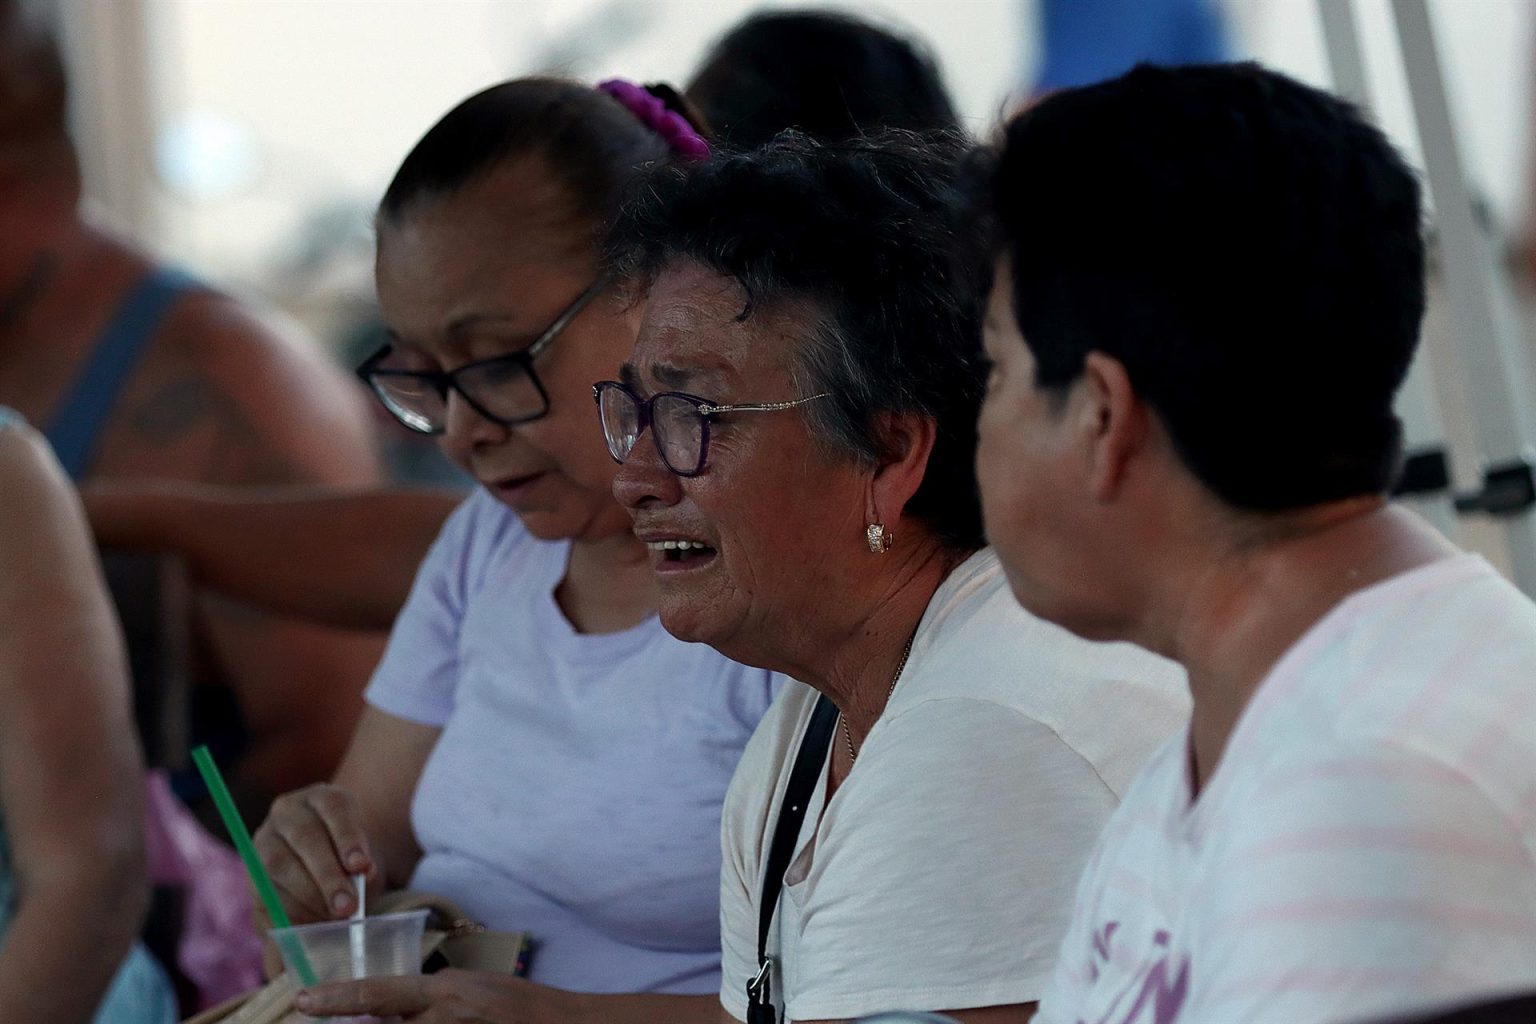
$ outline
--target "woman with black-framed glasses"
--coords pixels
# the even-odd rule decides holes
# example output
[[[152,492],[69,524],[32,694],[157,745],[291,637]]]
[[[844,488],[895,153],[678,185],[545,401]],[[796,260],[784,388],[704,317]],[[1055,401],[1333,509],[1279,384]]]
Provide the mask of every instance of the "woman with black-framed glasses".
[[[453,392],[481,417],[507,427],[535,421],[548,413],[551,399],[536,371],[535,362],[560,334],[610,283],[609,275],[601,274],[523,349],[463,364],[452,371],[404,369],[388,365],[396,347],[387,343],[360,365],[357,372],[388,411],[405,427],[427,435],[441,435],[446,431],[449,393]]]
[[[589,382],[615,372],[632,343],[638,317],[598,265],[599,230],[633,168],[703,147],[687,123],[637,86],[526,79],[499,85],[466,100],[429,131],[403,163],[378,210],[376,279],[390,342],[358,369],[385,409],[405,427],[432,436],[481,486],[450,518],[422,567],[367,695],[368,707],[335,781],[281,797],[256,836],[257,846],[296,922],[345,917],[355,903],[350,875],[363,872],[372,891],[407,886],[449,897],[492,930],[532,934],[532,978],[571,991],[639,992],[663,1001],[713,992],[718,984],[718,812],[733,764],[775,691],[771,675],[670,637],[658,624],[645,552],[610,492],[615,466],[593,436]]]

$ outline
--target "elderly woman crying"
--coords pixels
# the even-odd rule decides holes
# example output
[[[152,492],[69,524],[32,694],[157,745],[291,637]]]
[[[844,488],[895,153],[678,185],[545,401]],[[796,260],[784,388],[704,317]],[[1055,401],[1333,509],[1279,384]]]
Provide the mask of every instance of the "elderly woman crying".
[[[644,295],[643,325],[621,378],[594,386],[606,443],[620,466],[614,489],[650,550],[663,625],[673,634],[794,678],[750,741],[727,798],[723,826],[723,1007],[737,1019],[839,1020],[893,1008],[950,1012],[962,1021],[1026,1020],[1050,971],[1078,875],[1099,830],[1146,756],[1181,722],[1186,707],[1175,667],[1133,647],[1090,644],[1019,609],[983,536],[974,472],[975,424],[986,372],[980,351],[981,277],[971,241],[955,228],[955,146],[898,135],[829,148],[789,136],[764,149],[658,174],[630,206],[615,233],[616,260]]]

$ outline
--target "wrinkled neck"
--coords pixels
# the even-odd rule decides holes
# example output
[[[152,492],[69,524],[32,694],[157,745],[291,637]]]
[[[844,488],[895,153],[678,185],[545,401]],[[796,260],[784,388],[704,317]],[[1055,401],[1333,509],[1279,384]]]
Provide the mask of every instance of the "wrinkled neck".
[[[837,602],[847,613],[815,636],[808,636],[796,653],[800,661],[786,672],[828,696],[842,713],[857,748],[884,709],[905,650],[939,587],[965,557],[934,543],[895,559],[895,551],[870,558],[881,560],[860,600],[846,600],[840,595]],[[889,566],[880,562],[891,558]]]

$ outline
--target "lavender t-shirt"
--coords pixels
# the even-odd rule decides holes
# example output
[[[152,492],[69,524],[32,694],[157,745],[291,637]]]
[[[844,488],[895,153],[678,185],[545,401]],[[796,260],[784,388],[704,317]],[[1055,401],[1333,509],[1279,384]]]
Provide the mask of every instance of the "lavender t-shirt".
[[[423,854],[410,885],[450,897],[492,929],[530,931],[539,943],[530,976],[538,982],[579,991],[711,994],[719,991],[720,808],[736,762],[776,690],[771,673],[735,664],[707,646],[676,641],[653,618],[621,633],[576,634],[552,597],[566,567],[569,544],[531,538],[512,512],[479,490],[451,516],[424,563],[367,693],[368,702],[387,713],[443,729],[416,788],[411,820]]]

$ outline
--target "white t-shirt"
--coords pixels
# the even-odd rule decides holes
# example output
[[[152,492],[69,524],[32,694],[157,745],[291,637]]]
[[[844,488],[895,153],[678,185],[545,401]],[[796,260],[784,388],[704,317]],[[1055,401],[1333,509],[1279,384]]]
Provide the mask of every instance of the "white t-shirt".
[[[890,1009],[944,1010],[1038,1000],[1066,926],[1074,883],[1102,827],[1145,758],[1185,720],[1187,699],[1182,669],[1131,646],[1091,644],[1022,611],[1011,596],[995,555],[988,549],[968,559],[937,590],[916,632],[907,667],[846,780],[827,804],[825,764],[788,872],[768,949],[775,960],[772,996],[789,1021],[840,1019]],[[723,960],[722,1003],[735,1017],[746,1019],[746,982],[756,973],[757,909],[773,824],[817,693],[793,682],[776,702],[751,740],[731,784],[724,811],[721,907]]]
[[[1187,732],[1168,742],[1132,787],[1085,872],[1063,954],[1038,1018],[1044,1024],[1302,1024],[1367,1021],[1536,986],[1536,607],[1474,555],[1436,562],[1350,596],[1312,627],[1273,667],[1242,716],[1214,776],[1191,807]]]

